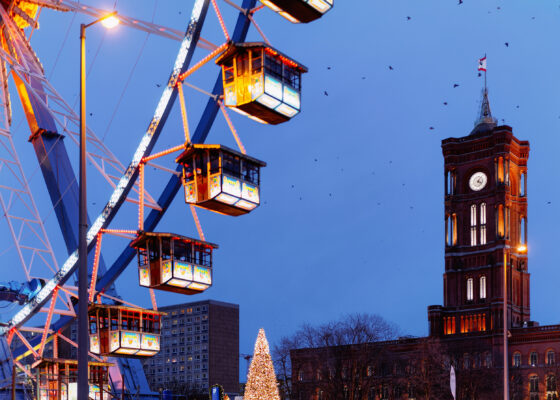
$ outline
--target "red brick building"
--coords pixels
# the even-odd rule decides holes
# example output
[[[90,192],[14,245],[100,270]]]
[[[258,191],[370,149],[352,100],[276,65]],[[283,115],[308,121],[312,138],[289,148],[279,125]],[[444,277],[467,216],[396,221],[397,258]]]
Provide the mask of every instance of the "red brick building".
[[[420,388],[429,379],[446,381],[428,398],[451,399],[449,372],[452,364],[457,371],[457,399],[503,399],[504,333],[504,285],[506,290],[510,399],[551,400],[558,398],[556,378],[560,371],[560,325],[540,326],[530,318],[530,277],[526,252],[527,234],[527,163],[529,155],[529,142],[517,139],[508,125],[498,126],[492,117],[487,94],[485,90],[479,120],[468,137],[443,139],[445,199],[445,259],[443,305],[428,306],[429,337],[346,347],[344,351],[335,352],[324,349],[299,349],[291,352],[293,397],[298,400],[319,400],[336,397],[323,390],[336,379],[336,373],[327,371],[328,378],[322,371],[327,364],[332,365],[332,358],[340,357],[346,360],[340,377],[344,399],[352,383],[350,373],[344,371],[360,353],[362,357],[366,348],[374,347],[371,365],[353,372],[363,377],[352,397],[369,400],[426,398],[427,388]],[[430,352],[426,346],[436,346],[441,357],[433,363],[443,365],[443,370],[428,378],[417,372]],[[504,283],[504,266],[506,270],[506,286]]]

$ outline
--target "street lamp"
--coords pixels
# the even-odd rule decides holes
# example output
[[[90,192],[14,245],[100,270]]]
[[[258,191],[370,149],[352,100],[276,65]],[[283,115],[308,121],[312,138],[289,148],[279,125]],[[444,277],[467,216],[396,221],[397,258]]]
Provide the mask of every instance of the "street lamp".
[[[509,356],[508,347],[507,304],[507,262],[508,254],[506,245],[504,245],[503,274],[503,291],[504,295],[503,316],[503,343],[504,351],[503,355],[504,369],[503,381],[504,387],[504,400],[509,400]],[[518,253],[527,253],[527,246],[524,244],[520,244],[516,249]]]
[[[89,395],[88,372],[88,355],[89,343],[88,320],[88,303],[87,282],[88,278],[87,257],[87,208],[86,185],[86,93],[85,82],[86,78],[85,71],[86,67],[85,60],[85,32],[88,27],[100,22],[107,28],[111,28],[117,25],[119,21],[114,11],[88,24],[81,24],[80,29],[80,151],[79,174],[79,222],[78,267],[79,302],[78,317],[78,400],[88,400]]]

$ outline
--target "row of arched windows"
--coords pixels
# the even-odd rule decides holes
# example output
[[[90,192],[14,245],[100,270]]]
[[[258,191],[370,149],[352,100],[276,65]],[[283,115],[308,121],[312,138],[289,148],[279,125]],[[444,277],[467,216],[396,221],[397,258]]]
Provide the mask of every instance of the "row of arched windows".
[[[479,277],[479,285],[478,289],[479,295],[479,299],[482,300],[486,299],[487,295],[487,286],[486,277],[487,276],[483,275]],[[467,278],[466,287],[466,301],[474,301],[474,278],[470,277],[472,278]]]
[[[481,203],[480,205],[472,204],[470,207],[470,245],[474,246],[487,244],[487,203]],[[496,219],[496,233],[498,238],[510,239],[510,208],[501,204],[497,206]],[[446,246],[456,246],[458,241],[457,228],[457,213],[446,214],[445,223]],[[527,222],[525,216],[521,215],[518,224],[519,244],[527,244]]]
[[[527,361],[529,366],[535,367],[539,365],[539,357],[538,352],[532,351],[529,355]],[[556,364],[555,359],[555,350],[547,350],[545,356],[545,364],[549,366]],[[520,352],[514,352],[512,359],[512,367],[519,367],[523,364],[522,360],[522,356]]]

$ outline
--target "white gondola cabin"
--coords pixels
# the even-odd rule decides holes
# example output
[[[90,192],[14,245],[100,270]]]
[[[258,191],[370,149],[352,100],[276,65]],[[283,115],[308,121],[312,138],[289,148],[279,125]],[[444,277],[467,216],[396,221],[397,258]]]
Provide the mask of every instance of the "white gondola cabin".
[[[91,304],[88,311],[89,319],[90,353],[106,356],[143,357],[153,356],[159,352],[160,348],[161,324],[161,318],[165,313],[152,310],[122,306],[99,304]]]
[[[332,9],[334,4],[334,0],[261,0],[262,3],[293,23],[305,23],[310,22],[319,18]]]
[[[212,286],[212,250],[219,247],[215,244],[169,233],[140,232],[138,238],[130,245],[138,251],[139,275],[140,286],[161,290],[190,295],[201,293]]]
[[[38,396],[37,400],[71,400],[76,399],[77,393],[78,364],[77,360],[52,358],[43,358],[36,361],[32,366],[35,372]],[[88,367],[89,399],[98,400],[109,399],[113,397],[109,392],[109,368],[115,364],[100,362],[88,362]]]
[[[222,67],[222,73],[224,93],[224,105],[233,109],[261,123],[274,124],[279,124],[289,120],[301,111],[301,74],[307,72],[307,68],[264,43],[232,43],[215,62]]]
[[[245,214],[256,208],[260,203],[260,168],[266,166],[266,163],[221,145],[215,145],[191,144],[175,161],[183,165],[183,183],[185,191],[185,202],[220,213],[233,216],[237,216]]]

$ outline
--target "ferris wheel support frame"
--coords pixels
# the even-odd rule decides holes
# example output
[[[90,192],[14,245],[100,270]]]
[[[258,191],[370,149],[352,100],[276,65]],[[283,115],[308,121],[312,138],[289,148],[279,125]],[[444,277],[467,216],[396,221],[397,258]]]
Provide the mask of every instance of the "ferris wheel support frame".
[[[192,139],[194,143],[203,143],[207,136],[220,108],[218,100],[223,91],[221,73],[217,79],[212,92],[213,96],[209,99]],[[161,219],[181,186],[181,180],[173,174],[161,194],[157,202],[161,208],[154,208],[147,217],[145,223],[146,229],[154,229]],[[105,291],[128,265],[135,255],[135,251],[127,246],[111,267],[97,282],[96,291]],[[242,9],[238,17],[232,38],[235,41],[244,41],[246,37],[251,22],[248,16],[255,6],[257,0],[243,0]],[[159,121],[160,132],[175,100],[177,93],[176,87],[167,98],[167,104],[166,109]],[[51,324],[51,331],[58,332],[75,318],[68,316],[63,316]],[[197,0],[204,3],[207,11],[209,0]],[[23,353],[24,349],[17,349],[14,355]],[[93,246],[95,240],[88,245],[88,252]],[[135,179],[130,179],[129,191]],[[53,152],[45,151],[45,156],[49,156]],[[169,83],[174,83],[172,74]],[[133,388],[135,384],[130,384],[126,387]],[[36,346],[37,338],[31,344]],[[114,207],[119,207],[124,199]],[[132,176],[138,173],[136,168]],[[152,151],[150,147],[146,152]],[[168,88],[174,86],[168,84]],[[181,169],[177,167],[177,173]],[[190,30],[188,28],[186,37]]]

